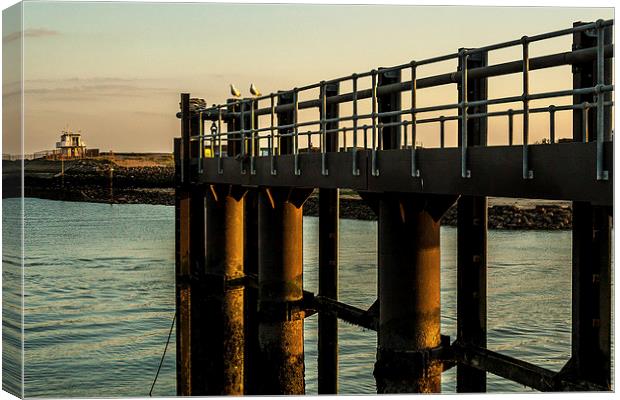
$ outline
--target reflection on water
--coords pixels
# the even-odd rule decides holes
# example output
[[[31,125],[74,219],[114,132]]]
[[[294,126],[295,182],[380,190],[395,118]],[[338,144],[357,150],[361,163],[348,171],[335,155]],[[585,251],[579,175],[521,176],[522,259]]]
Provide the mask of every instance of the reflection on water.
[[[65,397],[70,396],[146,396],[158,365],[174,311],[174,211],[173,207],[144,205],[112,205],[26,199],[25,342],[25,396]],[[570,355],[570,232],[515,231],[489,231],[489,276],[488,280],[489,348],[558,371]],[[372,304],[376,295],[376,222],[341,220],[340,300],[364,309]],[[376,341],[376,333],[341,322],[339,326],[340,360],[340,387],[342,393],[375,393],[373,370]],[[444,334],[455,337],[456,232],[454,228],[442,228],[442,328]],[[305,290],[317,290],[318,220],[307,216],[304,220],[304,246]],[[307,393],[316,393],[317,315],[306,319],[305,334]],[[153,395],[175,395],[175,346],[172,341]],[[3,345],[19,346],[19,322],[15,313],[5,307]],[[520,385],[489,375],[488,391],[528,391]],[[3,257],[5,285],[19,275],[17,267],[11,268],[16,259],[5,252]],[[454,392],[455,373],[454,368],[443,375],[443,391]],[[19,199],[3,200],[3,213],[18,205]],[[17,288],[9,284],[5,289],[18,299]],[[9,369],[12,378],[19,376]]]

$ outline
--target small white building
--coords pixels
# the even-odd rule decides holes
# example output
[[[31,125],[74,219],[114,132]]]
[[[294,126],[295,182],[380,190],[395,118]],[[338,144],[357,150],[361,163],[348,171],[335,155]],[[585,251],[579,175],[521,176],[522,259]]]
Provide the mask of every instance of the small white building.
[[[64,157],[70,158],[79,157],[85,157],[86,144],[82,141],[81,132],[75,133],[67,130],[63,130],[61,134],[60,142],[56,142],[56,148],[58,153]]]

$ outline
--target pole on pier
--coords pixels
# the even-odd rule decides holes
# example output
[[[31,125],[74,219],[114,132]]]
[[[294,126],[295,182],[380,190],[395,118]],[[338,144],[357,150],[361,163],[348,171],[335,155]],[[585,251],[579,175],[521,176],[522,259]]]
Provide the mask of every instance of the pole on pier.
[[[305,393],[303,330],[305,313],[301,304],[303,299],[302,209],[302,205],[311,193],[311,189],[279,188],[264,188],[259,193],[259,321],[260,373],[259,394],[272,395],[300,395]]]
[[[441,348],[440,321],[440,218],[455,200],[453,196],[404,194],[399,193],[383,193],[379,206],[379,323],[377,360],[374,373],[379,393],[438,393],[441,389],[442,362],[432,355]]]
[[[202,305],[203,309],[205,329],[200,339],[205,348],[203,355],[204,373],[200,381],[204,384],[200,395],[244,395],[244,374],[245,370],[244,355],[245,338],[244,325],[244,242],[244,198],[245,190],[238,186],[224,185],[210,185],[206,197],[206,257],[204,282],[201,288],[205,295],[205,300]]]
[[[245,298],[245,333],[246,337],[245,344],[245,394],[258,394],[258,384],[260,366],[259,359],[258,326],[259,321],[258,312],[258,289],[255,287],[247,287]],[[244,269],[246,276],[258,277],[258,259],[259,255],[258,242],[258,189],[251,188],[246,191],[245,199],[243,220],[244,228],[243,246],[244,250]],[[244,123],[244,127],[250,127],[252,122],[252,117],[248,107]],[[258,129],[258,116],[255,116],[253,126]],[[251,146],[258,145],[258,139]],[[254,103],[255,108],[258,103]]]
[[[337,300],[338,296],[338,260],[339,200],[339,189],[333,189],[319,188],[319,280],[318,295]],[[338,324],[337,317],[329,314],[319,313],[318,320],[318,394],[336,394],[338,389]],[[338,132],[326,133],[326,152],[338,152]],[[338,118],[339,112],[338,104],[332,104],[326,107],[325,114],[326,119]],[[325,88],[325,96],[329,97],[339,95],[339,84],[327,84]],[[330,122],[325,125],[326,130],[338,129],[338,122]]]
[[[572,358],[562,371],[568,375],[595,383],[611,389],[611,247],[612,207],[597,206],[587,202],[573,202],[573,213],[572,296]],[[573,141],[595,141],[597,136],[595,113],[588,113],[587,132],[583,131],[581,110],[575,110],[573,114]],[[596,62],[573,65],[573,88],[592,87],[597,83]],[[573,37],[573,48],[589,47],[596,44],[596,37],[587,32],[576,32]],[[611,114],[606,111],[603,138],[608,141],[611,137]],[[604,82],[611,82],[611,62],[606,61]],[[611,27],[604,32],[605,42],[610,44],[612,35]],[[575,96],[573,100],[581,103],[585,101],[590,102],[594,99]]]
[[[381,133],[382,137],[383,149],[399,149],[402,142],[400,133],[402,128],[398,125],[384,127]],[[379,113],[401,110],[401,93],[397,92],[384,95],[378,96],[377,100]],[[378,87],[398,83],[401,81],[401,70],[395,70],[383,71],[379,67],[378,80]],[[397,123],[401,121],[401,115],[385,116],[379,118],[379,123],[383,125],[393,123]]]
[[[176,290],[177,330],[177,394],[182,395],[201,394],[200,382],[204,372],[201,360],[204,350],[201,341],[201,336],[204,332],[204,319],[201,314],[204,295],[198,287],[204,274],[205,248],[204,233],[204,189],[199,186],[191,186],[197,167],[190,161],[198,159],[199,147],[190,143],[190,136],[198,133],[198,119],[191,115],[189,106],[190,100],[189,94],[181,94],[181,140],[176,142],[175,150],[176,172],[175,214],[176,226]]]
[[[473,345],[482,348],[486,348],[487,313],[487,198],[482,196],[461,196],[458,201],[457,210],[458,215],[457,224],[457,340],[464,345]],[[459,364],[457,368],[457,392],[486,392],[486,372],[467,366]],[[485,146],[487,139],[487,118],[476,118],[467,120],[468,141],[467,146]],[[467,86],[467,102],[487,99],[488,92],[486,78],[470,79]],[[487,53],[473,53],[467,59],[467,69],[487,66]],[[487,105],[471,107],[468,112],[475,113],[486,113]],[[459,146],[461,146],[461,124],[459,124]],[[462,87],[459,83],[459,99],[462,99]]]

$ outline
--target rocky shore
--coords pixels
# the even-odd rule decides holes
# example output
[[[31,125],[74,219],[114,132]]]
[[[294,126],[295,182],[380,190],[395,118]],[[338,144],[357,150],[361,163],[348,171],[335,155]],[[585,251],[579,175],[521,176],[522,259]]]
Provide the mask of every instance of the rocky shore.
[[[514,229],[549,230],[561,230],[572,229],[572,211],[570,206],[550,204],[538,205],[517,205],[495,204],[491,201],[488,210],[488,228],[493,229]],[[356,198],[340,198],[340,217],[345,219],[376,220],[377,216],[369,206],[365,204],[363,200]],[[304,204],[304,215],[313,216],[318,216],[318,197],[312,197]],[[457,220],[456,204],[448,210],[442,219],[442,225],[449,226],[456,226]]]
[[[145,204],[174,205],[174,168],[171,162],[132,163],[98,159],[96,160],[78,160],[67,162],[62,165],[57,161],[38,160],[25,163],[25,196],[59,200],[97,202],[117,204]],[[493,198],[489,200],[488,225],[490,229],[521,229],[554,230],[570,229],[572,225],[572,211],[569,202],[539,202],[531,200],[518,201],[513,199],[509,201]],[[353,192],[342,191],[340,203],[340,216],[345,219],[376,220],[377,216],[369,206]],[[20,166],[17,162],[3,161],[3,197],[18,197],[19,171]],[[315,194],[304,205],[304,216],[318,216],[318,198]],[[456,226],[457,219],[456,206],[452,206],[441,220],[443,225]]]

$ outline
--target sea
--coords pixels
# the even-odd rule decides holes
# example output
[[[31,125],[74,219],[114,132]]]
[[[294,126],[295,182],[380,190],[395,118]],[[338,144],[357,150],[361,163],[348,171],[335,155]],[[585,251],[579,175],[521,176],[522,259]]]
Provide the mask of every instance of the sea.
[[[20,394],[22,367],[26,397],[92,397],[147,396],[152,385],[165,347],[175,310],[174,207],[154,205],[116,205],[25,198],[23,202],[25,264],[22,276],[19,233],[22,199],[3,199],[3,389]],[[516,231],[490,230],[488,234],[488,348],[555,371],[560,370],[570,357],[571,335],[571,231]],[[340,220],[339,300],[360,308],[368,308],[377,298],[377,223],[373,221]],[[373,370],[376,354],[377,333],[340,321],[339,326],[339,389],[344,394],[376,394]],[[456,228],[441,227],[441,315],[442,333],[454,338],[456,333]],[[304,289],[316,292],[318,283],[318,218],[303,217]],[[317,394],[317,314],[306,319],[304,328],[306,387],[307,394]],[[152,396],[174,396],[176,388],[174,331]],[[531,389],[488,373],[487,392],[527,392]],[[442,375],[442,392],[455,393],[455,367]],[[23,281],[23,298],[19,293]]]

